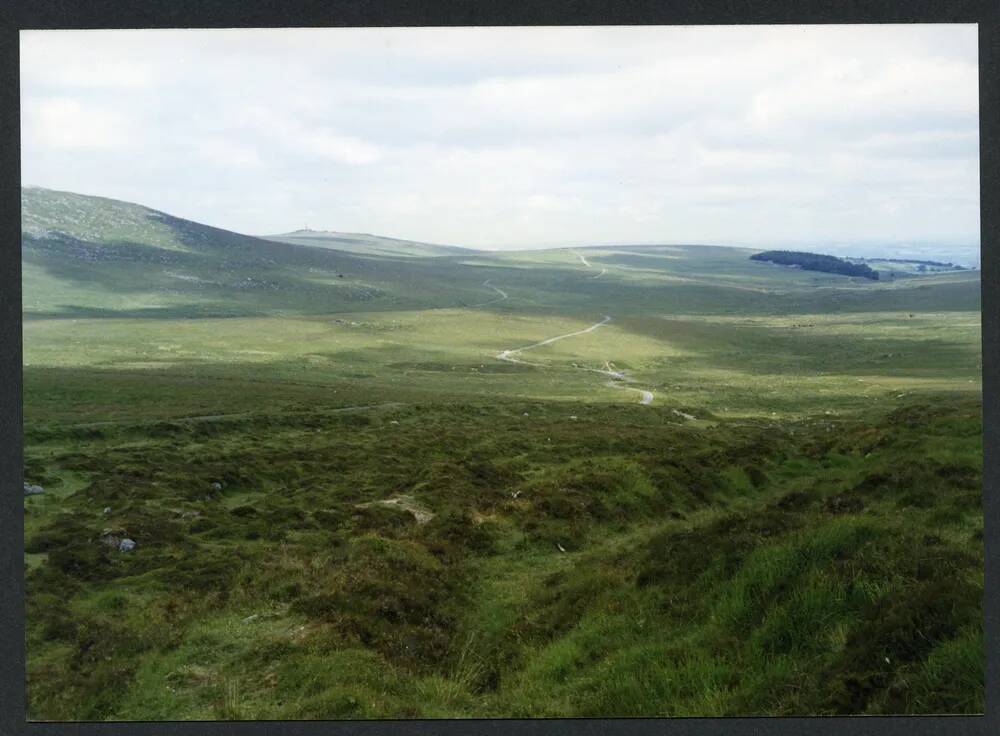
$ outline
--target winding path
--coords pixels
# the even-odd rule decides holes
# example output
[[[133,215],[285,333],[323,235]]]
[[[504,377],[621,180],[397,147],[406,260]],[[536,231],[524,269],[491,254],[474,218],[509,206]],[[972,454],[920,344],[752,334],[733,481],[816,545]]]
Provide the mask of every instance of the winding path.
[[[510,363],[545,368],[549,366],[524,360],[519,356],[523,352],[562,340],[591,332],[611,321],[611,315],[604,315],[601,320],[583,329],[545,339],[522,347],[503,350],[496,354],[496,359]],[[606,361],[603,368],[590,368],[573,364],[574,369],[602,374],[612,378],[605,385],[614,388],[639,392],[641,405],[651,405],[654,399],[653,391],[626,385],[635,382],[624,371],[616,370],[611,367],[610,362]],[[482,285],[495,290],[501,296],[497,298],[476,306],[481,306],[508,298],[507,293],[491,284],[488,278]],[[582,254],[572,251],[588,269],[593,267]],[[598,274],[589,278],[598,278],[606,273],[606,269],[602,269]]]
[[[491,279],[487,279],[482,285],[496,292],[499,296],[481,303],[470,305],[470,308],[480,307],[500,301],[509,299],[509,295],[503,290],[490,284]]]
[[[491,279],[487,279],[487,280],[483,282],[483,286],[485,286],[491,289],[499,294],[499,299],[504,300],[509,298],[507,293],[501,289],[490,284]]]
[[[508,362],[527,364],[514,356],[524,351],[550,344],[560,340],[588,333],[602,326],[611,320],[611,315],[605,315],[602,320],[584,329],[577,331],[553,337],[519,348],[500,351],[497,355],[497,358]]]
[[[604,369],[587,369],[610,376],[613,379],[604,384],[612,388],[636,391],[640,392],[640,404],[645,405],[651,405],[654,399],[654,395],[651,391],[622,384],[635,382],[622,371],[616,371],[611,368],[610,363],[606,361]],[[583,255],[574,250],[573,252],[587,268],[592,268],[592,266]],[[589,278],[593,279],[599,278],[607,272],[607,268],[602,268],[600,272],[594,276]]]
[[[608,323],[612,319],[610,315],[605,315],[601,320],[583,329],[545,339],[519,348],[503,350],[496,355],[497,359],[511,363],[545,368],[548,365],[522,360],[518,355],[525,351],[553,343],[557,341],[591,332]],[[608,376],[612,379],[605,384],[610,387],[619,389],[636,391],[640,393],[640,404],[651,405],[654,399],[654,394],[650,391],[625,385],[634,382],[625,372],[611,368],[610,363],[606,360],[604,368],[590,368],[573,364],[574,369],[597,373]]]

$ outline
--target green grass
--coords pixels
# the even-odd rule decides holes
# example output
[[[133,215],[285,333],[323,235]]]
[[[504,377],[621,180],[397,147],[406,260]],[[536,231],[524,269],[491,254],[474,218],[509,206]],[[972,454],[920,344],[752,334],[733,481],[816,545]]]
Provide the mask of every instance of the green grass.
[[[48,559],[29,567],[29,680],[42,677],[46,686],[32,690],[32,717],[145,718],[704,714],[968,711],[982,707],[976,669],[960,673],[973,692],[954,685],[954,670],[972,661],[982,591],[977,402],[945,395],[906,410],[921,420],[908,429],[896,414],[868,414],[841,421],[833,437],[822,420],[692,428],[667,422],[655,408],[469,404],[403,406],[370,416],[298,411],[260,431],[251,417],[209,430],[194,425],[140,441],[49,437],[28,452],[94,480],[62,500],[28,538],[28,552]],[[408,513],[359,505],[401,493],[415,497],[436,516],[421,526]],[[127,530],[141,545],[127,556],[91,542],[109,525]],[[102,655],[60,659],[86,642]],[[885,629],[886,610],[904,615],[900,631]],[[967,438],[967,453],[954,453],[956,428]],[[907,500],[913,486],[928,489],[928,499]],[[858,659],[888,655],[883,667]],[[208,487],[214,478],[225,484],[217,494]],[[898,480],[884,469],[906,468]]]
[[[983,711],[981,370],[978,273],[961,271],[874,283],[755,264],[742,249],[684,246],[569,249],[513,253],[408,250],[408,243],[365,236],[312,248],[235,235],[119,202],[25,189],[24,347],[25,477],[48,490],[25,500],[29,717],[38,720],[225,719],[963,713]],[[613,320],[596,330],[521,353],[531,366],[498,361],[497,353],[586,328],[607,313]],[[640,406],[637,394],[607,386],[606,363],[656,395],[652,405]],[[103,533],[131,536],[139,546],[124,554],[100,542]],[[409,504],[432,515],[418,521]]]

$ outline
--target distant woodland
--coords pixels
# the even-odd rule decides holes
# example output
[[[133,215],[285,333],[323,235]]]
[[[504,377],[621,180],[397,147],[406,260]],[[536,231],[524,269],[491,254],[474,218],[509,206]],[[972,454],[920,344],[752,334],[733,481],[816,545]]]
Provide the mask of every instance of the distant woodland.
[[[795,251],[773,250],[755,254],[749,257],[753,260],[775,263],[781,265],[796,266],[804,270],[816,271],[839,274],[847,276],[856,276],[878,280],[878,272],[863,264],[856,264],[834,256]]]

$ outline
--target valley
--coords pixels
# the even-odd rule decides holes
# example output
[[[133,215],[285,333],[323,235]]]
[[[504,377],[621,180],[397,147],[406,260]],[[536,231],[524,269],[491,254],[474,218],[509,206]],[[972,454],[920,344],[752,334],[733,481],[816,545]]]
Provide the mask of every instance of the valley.
[[[34,720],[233,719],[841,714],[977,712],[983,709],[980,280],[977,270],[899,272],[889,281],[802,270],[751,260],[755,250],[708,245],[604,246],[483,252],[369,235],[306,230],[258,239],[113,200],[29,187],[22,190],[25,480],[46,490],[25,498],[29,716]],[[136,549],[121,552],[102,539],[133,538]]]

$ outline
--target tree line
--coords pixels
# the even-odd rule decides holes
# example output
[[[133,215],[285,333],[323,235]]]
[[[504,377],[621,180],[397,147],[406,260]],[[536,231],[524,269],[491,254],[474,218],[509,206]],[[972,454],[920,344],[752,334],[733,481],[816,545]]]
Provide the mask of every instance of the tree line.
[[[879,280],[878,272],[863,264],[856,264],[834,256],[795,251],[774,250],[759,253],[749,256],[751,260],[771,262],[781,265],[797,266],[803,269],[866,278],[874,280]]]

